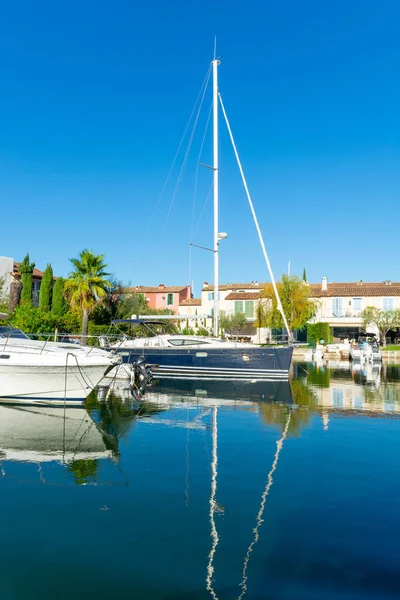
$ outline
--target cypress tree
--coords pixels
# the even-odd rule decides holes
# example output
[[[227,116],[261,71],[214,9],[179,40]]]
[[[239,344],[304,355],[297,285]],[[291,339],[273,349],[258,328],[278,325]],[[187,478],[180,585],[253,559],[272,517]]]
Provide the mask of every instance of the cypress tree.
[[[29,252],[19,266],[19,272],[21,275],[21,280],[22,288],[20,300],[21,304],[32,304],[33,302],[32,296],[33,290],[33,270],[35,266],[35,263],[30,263]]]
[[[306,269],[304,267],[303,272],[303,276],[302,278],[304,282],[308,282],[307,281]]]
[[[53,289],[52,300],[52,305],[51,312],[56,316],[62,316],[66,313],[68,309],[68,305],[66,300],[63,294],[63,290],[65,281],[64,278],[60,277],[55,281]]]
[[[47,266],[44,272],[40,288],[39,297],[39,309],[46,311],[50,311],[52,304],[53,278],[53,272],[51,264],[47,264]]]

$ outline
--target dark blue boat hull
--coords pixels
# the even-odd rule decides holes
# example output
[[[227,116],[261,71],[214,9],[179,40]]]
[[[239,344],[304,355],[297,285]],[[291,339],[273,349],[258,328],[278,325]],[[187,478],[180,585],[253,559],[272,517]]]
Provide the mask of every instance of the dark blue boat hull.
[[[290,384],[288,380],[270,381],[256,380],[249,380],[229,381],[225,379],[211,379],[198,381],[193,378],[189,379],[165,378],[160,379],[156,376],[152,385],[149,389],[152,394],[167,394],[184,399],[186,397],[192,398],[197,397],[201,400],[208,399],[235,400],[242,401],[274,403],[292,405],[293,401]],[[146,399],[146,391],[143,398]]]
[[[248,348],[239,346],[235,348],[186,348],[139,348],[127,349],[122,348],[118,350],[122,355],[124,363],[131,363],[143,357],[149,365],[158,366],[157,377],[208,379],[260,379],[270,381],[288,379],[293,350],[291,347],[260,347]]]

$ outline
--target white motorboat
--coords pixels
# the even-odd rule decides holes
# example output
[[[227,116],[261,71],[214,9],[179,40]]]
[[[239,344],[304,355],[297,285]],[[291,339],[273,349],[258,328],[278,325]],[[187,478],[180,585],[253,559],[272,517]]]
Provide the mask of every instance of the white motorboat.
[[[349,356],[352,361],[371,362],[381,362],[382,358],[381,351],[377,340],[374,335],[366,334],[360,334],[357,340],[352,340],[349,351]]]
[[[20,330],[12,327],[0,327],[0,399],[6,398],[16,403],[62,404],[77,405],[81,404],[92,390],[96,387],[106,374],[121,361],[120,357],[114,355],[101,349],[85,347],[80,345],[32,340]]]

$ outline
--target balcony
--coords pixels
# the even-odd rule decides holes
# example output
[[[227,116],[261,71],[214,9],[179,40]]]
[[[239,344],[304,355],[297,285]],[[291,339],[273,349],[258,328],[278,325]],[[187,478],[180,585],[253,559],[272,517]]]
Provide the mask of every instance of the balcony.
[[[324,311],[323,313],[315,316],[313,320],[315,322],[326,322],[334,325],[340,323],[347,324],[362,325],[362,311],[343,311],[342,314],[336,314],[333,312]]]

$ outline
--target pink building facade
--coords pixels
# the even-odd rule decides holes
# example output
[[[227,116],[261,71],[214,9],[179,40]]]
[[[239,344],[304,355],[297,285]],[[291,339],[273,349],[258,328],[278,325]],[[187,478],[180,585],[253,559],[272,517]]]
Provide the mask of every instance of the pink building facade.
[[[165,286],[163,283],[158,286],[138,286],[126,289],[131,293],[140,293],[144,295],[148,302],[151,309],[168,309],[177,315],[179,311],[179,305],[185,300],[192,298],[191,285],[183,286]]]

